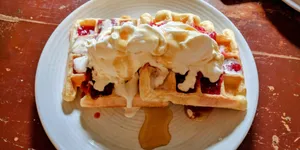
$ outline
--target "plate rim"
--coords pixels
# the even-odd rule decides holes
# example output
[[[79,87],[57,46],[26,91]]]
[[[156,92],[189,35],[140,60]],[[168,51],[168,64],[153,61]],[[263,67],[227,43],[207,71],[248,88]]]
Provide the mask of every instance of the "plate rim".
[[[96,2],[98,1],[96,0],[92,1],[88,1],[77,8],[68,15],[56,28],[51,34],[41,53],[37,67],[36,71],[35,80],[35,99],[38,115],[44,130],[52,144],[53,144],[55,148],[60,149],[62,149],[63,146],[58,143],[53,137],[49,131],[49,127],[48,129],[46,123],[44,120],[41,113],[41,109],[39,104],[38,99],[40,99],[37,93],[37,89],[39,81],[40,72],[42,59],[46,59],[43,57],[46,57],[45,50],[46,49],[51,46],[52,41],[54,40],[55,36],[59,30],[63,30],[62,29],[68,21],[83,9]],[[256,63],[254,59],[254,57],[248,44],[244,37],[238,29],[224,14],[207,2],[206,1],[196,0],[200,3],[202,3],[211,9],[212,9],[216,12],[213,13],[218,13],[218,15],[222,16],[227,22],[231,24],[235,31],[234,32],[239,34],[241,37],[242,42],[244,43],[248,50],[247,50],[245,55],[249,55],[253,64],[252,64],[255,69],[256,70],[251,70],[253,75],[256,80],[257,78],[257,82],[253,83],[255,87],[256,91],[253,91],[256,93],[255,98],[254,106],[253,107],[254,113],[250,114],[249,122],[246,126],[244,131],[246,131],[242,134],[242,138],[240,138],[232,148],[237,149],[241,143],[242,143],[246,136],[249,131],[255,117],[255,113],[257,110],[258,103],[259,97],[259,81],[257,68]],[[245,115],[244,120],[247,119]],[[211,145],[210,147],[207,149],[211,149]],[[216,142],[214,145],[217,144]],[[248,109],[247,112],[248,114]],[[243,122],[242,120],[241,123]]]
[[[295,10],[299,12],[300,12],[300,5],[299,5],[295,2],[292,0],[282,0],[283,2]]]

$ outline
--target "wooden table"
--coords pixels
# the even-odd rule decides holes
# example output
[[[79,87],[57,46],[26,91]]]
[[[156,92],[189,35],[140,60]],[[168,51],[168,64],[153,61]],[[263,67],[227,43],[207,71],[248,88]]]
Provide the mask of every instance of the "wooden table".
[[[211,4],[217,8],[227,16],[238,28],[244,36],[253,52],[256,62],[258,70],[260,83],[260,89],[259,102],[256,116],[250,131],[239,149],[295,149],[300,150],[300,50],[300,14],[280,1],[236,0],[206,0]],[[55,149],[45,133],[39,119],[35,105],[34,86],[36,68],[41,53],[46,42],[51,34],[57,26],[68,14],[87,1],[85,0],[31,0],[27,1],[19,0],[0,0],[0,94],[0,149]]]

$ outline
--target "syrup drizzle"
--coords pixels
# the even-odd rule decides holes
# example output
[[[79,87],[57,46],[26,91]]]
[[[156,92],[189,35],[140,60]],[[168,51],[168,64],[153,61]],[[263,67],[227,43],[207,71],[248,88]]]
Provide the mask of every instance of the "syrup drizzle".
[[[145,120],[139,133],[139,142],[142,148],[146,150],[151,150],[158,147],[167,145],[170,141],[171,140],[171,136],[169,130],[169,124],[173,117],[173,114],[169,107],[164,107],[162,108],[144,108],[145,118]]]

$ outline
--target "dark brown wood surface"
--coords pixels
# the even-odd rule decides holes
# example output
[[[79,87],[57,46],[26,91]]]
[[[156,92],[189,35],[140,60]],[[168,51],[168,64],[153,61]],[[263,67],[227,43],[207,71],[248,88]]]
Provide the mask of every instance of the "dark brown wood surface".
[[[250,0],[206,0],[226,15],[239,29],[247,41],[254,55],[259,73],[260,88],[259,103],[255,119],[251,128],[243,143],[240,145],[239,149],[285,149],[300,150],[300,13],[294,10],[279,0],[266,1]],[[55,149],[45,133],[38,117],[35,104],[34,85],[36,69],[39,58],[45,44],[51,34],[57,26],[68,14],[87,1],[85,0],[0,0],[0,117],[0,149]]]

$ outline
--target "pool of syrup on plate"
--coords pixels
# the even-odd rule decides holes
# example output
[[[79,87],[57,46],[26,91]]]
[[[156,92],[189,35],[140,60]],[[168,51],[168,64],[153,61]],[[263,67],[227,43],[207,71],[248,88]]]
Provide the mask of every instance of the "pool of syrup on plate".
[[[161,108],[143,108],[144,110],[145,116],[145,120],[140,130],[139,135],[139,142],[142,148],[146,150],[150,150],[158,147],[167,145],[170,141],[171,139],[171,135],[169,131],[169,124],[173,117],[173,113],[169,107],[163,107]]]
[[[170,141],[171,139],[171,135],[169,131],[169,125],[173,117],[173,113],[169,107],[163,107],[159,108],[144,108],[145,118],[144,122],[140,130],[139,135],[139,142],[142,148],[146,150],[151,150],[158,147],[167,145]],[[212,108],[204,107],[184,106],[184,110],[187,115],[187,117],[193,120],[203,121],[203,120],[207,119],[209,115],[212,111],[213,110]],[[194,118],[189,117],[186,110],[190,110],[194,114]]]

